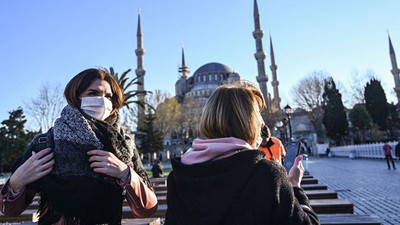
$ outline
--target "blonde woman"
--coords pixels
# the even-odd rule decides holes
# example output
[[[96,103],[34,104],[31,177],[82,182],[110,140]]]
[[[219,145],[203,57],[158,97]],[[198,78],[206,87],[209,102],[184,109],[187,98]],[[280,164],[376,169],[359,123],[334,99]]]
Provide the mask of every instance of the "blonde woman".
[[[319,224],[319,219],[310,207],[308,199],[300,185],[304,170],[301,163],[301,157],[296,158],[294,165],[287,176],[283,167],[278,163],[266,160],[264,151],[256,150],[261,142],[260,131],[264,123],[260,114],[265,105],[263,97],[259,89],[252,85],[245,83],[220,86],[211,96],[204,107],[199,126],[201,134],[206,139],[197,139],[193,141],[193,146],[180,158],[172,159],[173,170],[168,177],[168,208],[166,214],[166,224],[202,224],[206,225],[221,224],[277,224]]]

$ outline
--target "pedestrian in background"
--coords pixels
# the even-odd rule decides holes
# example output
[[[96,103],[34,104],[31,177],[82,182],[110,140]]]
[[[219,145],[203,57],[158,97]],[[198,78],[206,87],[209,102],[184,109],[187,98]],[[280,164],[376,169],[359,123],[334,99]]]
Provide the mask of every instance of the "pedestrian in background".
[[[395,147],[395,155],[399,160],[400,162],[400,139]]]
[[[163,177],[162,163],[161,160],[157,160],[152,167],[151,172],[152,170],[152,177],[155,178]]]
[[[385,154],[386,162],[387,160],[388,170],[392,169],[390,167],[390,165],[389,160],[391,160],[393,168],[394,169],[396,169],[393,158],[391,153],[392,147],[386,142],[385,142],[382,148],[383,148],[383,150]]]
[[[266,159],[277,162],[283,164],[284,158],[286,154],[286,152],[284,146],[281,141],[277,138],[272,136],[271,135],[269,128],[265,125],[264,125],[261,130],[261,135],[262,141],[260,146],[258,148],[266,153]]]

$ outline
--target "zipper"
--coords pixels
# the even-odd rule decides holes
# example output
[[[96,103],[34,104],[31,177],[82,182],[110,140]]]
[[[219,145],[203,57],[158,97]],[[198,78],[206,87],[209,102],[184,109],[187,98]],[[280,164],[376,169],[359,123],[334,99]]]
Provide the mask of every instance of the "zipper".
[[[6,200],[7,199],[3,198],[2,205],[2,212],[4,213],[5,210]]]

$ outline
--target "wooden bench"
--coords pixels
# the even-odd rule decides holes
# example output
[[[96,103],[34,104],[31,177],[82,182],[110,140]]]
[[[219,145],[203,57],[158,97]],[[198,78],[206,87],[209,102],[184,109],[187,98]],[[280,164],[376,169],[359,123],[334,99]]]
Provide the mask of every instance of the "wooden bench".
[[[376,219],[368,215],[364,215],[346,214],[320,214],[318,216],[322,225],[381,225],[381,223],[376,220]]]
[[[305,184],[318,184],[318,179],[312,178],[306,178],[302,179],[301,183],[302,185]]]
[[[317,199],[313,200],[310,200],[310,204],[313,210],[318,214],[322,214],[347,213],[352,214],[354,213],[353,204],[347,200],[345,199]]]
[[[0,223],[13,222],[19,222],[28,221],[32,221],[34,217],[34,214],[38,211],[34,209],[27,209],[20,214],[22,215],[12,217],[6,216],[5,215],[1,213],[0,218]]]
[[[327,190],[327,186],[326,185],[318,184],[303,184],[305,185],[301,185],[301,189],[302,188],[305,190]]]
[[[160,218],[136,218],[134,219],[123,219],[121,222],[121,224],[128,225],[160,225],[161,223],[161,222]]]
[[[165,195],[163,196],[157,196],[158,204],[167,204],[167,196]]]
[[[155,193],[157,196],[161,196],[165,195],[166,197],[167,193],[167,190],[162,190],[160,191],[155,191]]]
[[[160,225],[161,223],[161,219],[159,218],[138,218],[134,219],[122,219],[121,224],[130,225]]]
[[[165,185],[159,185],[157,186],[153,186],[153,188],[155,192],[160,191],[167,191],[167,186]]]
[[[353,204],[347,200],[345,199],[324,199],[320,200],[310,200],[310,204],[313,210],[318,214],[323,213],[327,214],[338,213],[353,213]],[[158,208],[156,213],[152,216],[159,217],[164,217],[167,209],[167,204],[163,202],[159,202]]]
[[[313,199],[337,199],[338,197],[337,193],[335,191],[329,190],[306,190],[305,193],[310,200]]]
[[[150,181],[154,186],[159,185],[167,185],[167,179],[166,177],[163,177],[159,178],[150,178]]]

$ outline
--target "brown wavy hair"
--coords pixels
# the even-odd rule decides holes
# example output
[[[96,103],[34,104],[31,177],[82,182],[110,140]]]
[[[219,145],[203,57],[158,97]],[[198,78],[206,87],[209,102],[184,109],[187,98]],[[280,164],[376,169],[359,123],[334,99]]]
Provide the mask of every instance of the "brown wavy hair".
[[[69,105],[70,105],[80,110],[81,102],[79,96],[95,81],[93,80],[99,79],[104,80],[109,83],[113,94],[111,98],[111,101],[113,105],[113,109],[111,115],[115,113],[123,104],[123,95],[121,90],[118,84],[115,80],[112,75],[111,75],[104,69],[98,69],[90,68],[92,69],[87,69],[79,73],[70,80],[66,87],[64,91],[64,95]]]

